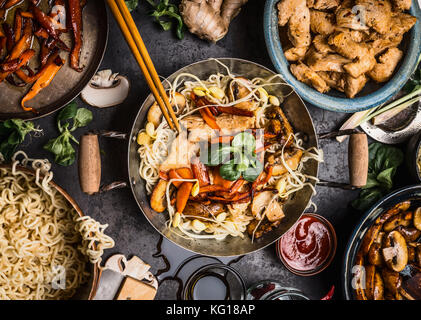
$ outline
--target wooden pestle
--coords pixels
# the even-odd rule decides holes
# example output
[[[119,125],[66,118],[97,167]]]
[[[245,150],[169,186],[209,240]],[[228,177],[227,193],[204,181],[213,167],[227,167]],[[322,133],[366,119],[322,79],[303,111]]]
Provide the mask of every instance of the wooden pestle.
[[[98,135],[89,133],[82,136],[80,140],[79,153],[79,180],[82,191],[90,195],[99,192],[100,185],[101,179],[101,166],[100,151],[99,146]]]
[[[368,144],[367,137],[365,133],[355,133],[350,136],[348,148],[348,154],[349,176],[351,185],[359,188],[365,186],[367,182],[368,167],[369,159],[368,148]]]

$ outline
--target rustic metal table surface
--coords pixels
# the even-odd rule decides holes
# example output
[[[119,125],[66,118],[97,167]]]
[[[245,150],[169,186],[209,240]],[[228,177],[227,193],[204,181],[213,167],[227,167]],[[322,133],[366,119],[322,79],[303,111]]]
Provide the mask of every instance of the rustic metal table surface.
[[[185,40],[179,41],[172,32],[163,32],[147,13],[151,8],[143,1],[133,13],[134,18],[159,74],[165,77],[189,63],[212,57],[235,57],[251,60],[273,69],[272,64],[267,53],[263,35],[263,0],[250,0],[230,27],[228,35],[216,44],[205,42],[186,32]],[[313,199],[318,208],[317,212],[330,220],[336,229],[338,240],[338,247],[335,259],[331,266],[319,275],[308,277],[299,277],[288,271],[276,257],[274,245],[255,253],[246,256],[233,265],[244,277],[247,286],[264,279],[273,278],[287,286],[300,289],[312,299],[319,299],[326,294],[332,285],[336,286],[335,298],[342,298],[341,285],[341,265],[345,246],[353,227],[362,214],[349,209],[349,202],[357,196],[357,192],[319,187]],[[152,257],[160,236],[147,221],[139,209],[129,188],[117,190],[104,194],[88,196],[81,192],[79,185],[76,163],[68,167],[62,167],[54,164],[55,181],[72,195],[84,212],[103,223],[109,223],[107,231],[116,241],[116,247],[106,252],[105,257],[115,253],[121,253],[127,256],[137,255],[151,265],[153,273],[165,266],[162,259]],[[113,17],[109,13],[110,23],[110,31],[107,50],[100,69],[111,69],[129,77],[132,86],[128,99],[121,105],[115,108],[101,109],[91,108],[94,118],[87,128],[78,129],[75,134],[77,138],[87,130],[104,129],[129,132],[135,116],[142,102],[149,93],[147,85]],[[101,143],[103,167],[102,180],[105,183],[127,178],[127,143],[116,140],[103,139]],[[320,165],[320,178],[339,182],[348,181],[347,160],[347,142],[340,144],[333,140],[323,140],[319,143],[325,154],[325,162]],[[34,122],[44,129],[44,136],[34,139],[22,148],[32,157],[53,158],[42,147],[48,140],[58,134],[54,114]],[[316,127],[317,132],[328,132],[338,128],[347,115],[325,111],[307,104]],[[176,283],[165,282],[158,292],[157,299],[175,299]],[[85,104],[77,98],[79,107]]]

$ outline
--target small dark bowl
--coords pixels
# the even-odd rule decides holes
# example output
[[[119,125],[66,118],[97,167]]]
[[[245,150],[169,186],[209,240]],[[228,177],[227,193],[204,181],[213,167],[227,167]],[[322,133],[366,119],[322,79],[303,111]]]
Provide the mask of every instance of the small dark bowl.
[[[344,298],[348,300],[354,300],[355,298],[354,291],[351,285],[353,276],[352,271],[355,261],[355,259],[364,236],[367,231],[375,221],[377,217],[398,203],[409,200],[421,200],[421,185],[415,185],[411,186],[405,187],[391,193],[380,200],[365,214],[357,225],[348,242],[345,252],[342,269],[342,277]]]
[[[319,266],[314,269],[306,271],[298,270],[293,268],[286,262],[282,256],[281,251],[281,244],[282,236],[276,243],[276,253],[278,257],[286,268],[290,271],[296,275],[303,276],[312,276],[320,273],[326,269],[332,262],[336,252],[337,244],[337,236],[334,228],[332,224],[324,217],[320,215],[312,213],[304,213],[301,218],[307,216],[314,217],[324,223],[328,229],[332,238],[332,246],[329,255],[325,261]]]
[[[421,183],[421,173],[420,168],[418,165],[417,161],[421,155],[421,131],[420,131],[410,139],[407,146],[406,157],[406,163],[411,177],[414,183]]]

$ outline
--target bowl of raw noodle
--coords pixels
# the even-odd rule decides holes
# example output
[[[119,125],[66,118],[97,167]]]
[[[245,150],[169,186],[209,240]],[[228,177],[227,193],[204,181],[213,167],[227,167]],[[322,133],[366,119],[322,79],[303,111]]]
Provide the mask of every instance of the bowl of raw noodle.
[[[106,227],[88,216],[84,216],[76,202],[59,186],[52,181],[53,176],[48,161],[28,158],[24,153],[18,152],[12,159],[12,164],[0,164],[0,248],[1,252],[0,265],[0,300],[47,300],[70,299],[90,299],[95,292],[98,278],[99,265],[103,250],[114,246],[114,241],[103,232]],[[19,161],[15,159],[22,156],[23,160]]]

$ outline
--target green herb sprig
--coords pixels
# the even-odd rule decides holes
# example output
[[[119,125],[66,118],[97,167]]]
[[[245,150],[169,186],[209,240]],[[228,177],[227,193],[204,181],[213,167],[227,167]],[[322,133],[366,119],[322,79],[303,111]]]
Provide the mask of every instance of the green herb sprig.
[[[24,140],[27,134],[34,132],[41,132],[42,130],[35,128],[33,123],[29,121],[25,121],[18,119],[10,119],[0,123],[0,152],[4,159],[4,160],[9,161],[15,152],[17,148]]]
[[[138,0],[125,0],[125,2],[130,12],[134,10],[138,5]]]
[[[395,147],[378,143],[372,143],[369,147],[369,163],[367,184],[362,189],[357,199],[352,202],[352,206],[357,209],[362,211],[366,210],[378,200],[392,189],[393,185],[393,178],[396,172],[396,169],[402,164],[404,156],[401,150]]]
[[[243,132],[236,135],[230,144],[220,144],[216,150],[210,150],[206,147],[201,154],[201,161],[208,166],[216,166],[220,165],[219,172],[222,178],[227,180],[234,181],[241,177],[250,182],[254,182],[263,170],[263,164],[258,160],[255,152],[256,146],[256,139],[251,133]]]
[[[44,149],[54,154],[56,163],[63,166],[68,166],[74,163],[76,155],[76,153],[70,141],[72,141],[78,144],[78,140],[73,136],[71,132],[75,131],[77,128],[84,127],[92,121],[93,117],[92,112],[85,108],[78,108],[76,103],[72,102],[63,109],[58,115],[57,122],[58,129],[61,134],[56,138],[50,140],[44,147]]]
[[[171,29],[173,24],[171,20],[175,20],[177,24],[175,28],[176,35],[181,41],[184,37],[184,24],[182,19],[179,13],[178,7],[176,5],[169,3],[169,0],[160,0],[158,4],[153,0],[145,0],[155,9],[149,14],[155,18],[156,22],[161,26],[164,31],[167,31]]]

